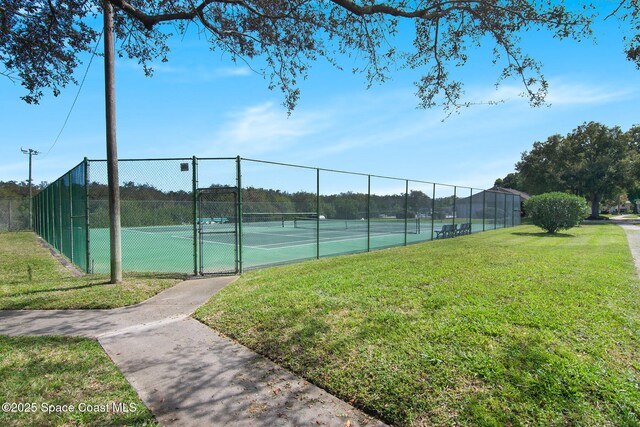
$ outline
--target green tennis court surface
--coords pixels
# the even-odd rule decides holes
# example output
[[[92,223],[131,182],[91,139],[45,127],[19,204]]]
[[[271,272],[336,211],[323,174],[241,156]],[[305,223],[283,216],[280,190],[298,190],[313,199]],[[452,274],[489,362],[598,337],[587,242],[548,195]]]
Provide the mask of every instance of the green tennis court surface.
[[[241,236],[242,250],[239,254],[239,244],[234,233],[235,223],[211,223],[202,228],[212,233],[198,235],[195,241],[198,253],[198,264],[202,266],[202,273],[219,273],[235,271],[237,258],[241,257],[243,270],[264,266],[334,255],[362,252],[369,250],[427,241],[432,239],[432,220],[407,220],[386,221],[371,221],[369,225],[363,220],[347,220],[306,221],[301,224],[299,219],[286,221],[278,220],[270,222],[243,223]],[[122,228],[123,270],[128,271],[194,272],[194,236],[192,224],[145,227]],[[90,261],[93,272],[109,272],[109,229],[90,229]],[[433,222],[433,227],[436,231],[449,222]],[[473,232],[483,231],[483,225],[474,223],[472,227]]]

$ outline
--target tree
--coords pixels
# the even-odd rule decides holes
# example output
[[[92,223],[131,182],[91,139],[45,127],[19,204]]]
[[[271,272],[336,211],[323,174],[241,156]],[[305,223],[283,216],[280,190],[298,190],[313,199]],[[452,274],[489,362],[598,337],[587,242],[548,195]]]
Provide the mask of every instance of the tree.
[[[525,201],[524,206],[528,216],[532,219],[533,224],[543,229],[552,234],[560,230],[572,228],[579,224],[584,218],[588,211],[585,201],[582,197],[559,192],[551,192],[532,197]]]
[[[520,175],[516,172],[507,174],[504,178],[498,178],[494,183],[495,186],[498,187],[513,189],[517,190],[524,191],[522,185]]]
[[[564,170],[564,162],[562,146],[566,139],[560,135],[553,135],[544,142],[535,142],[531,151],[522,153],[521,161],[516,164],[516,170],[520,179],[520,183],[525,191],[533,195],[556,191],[564,191],[566,186],[562,179],[562,174]]]
[[[599,214],[599,206],[602,198],[614,198],[626,188],[632,184],[631,165],[629,161],[630,146],[628,140],[619,127],[609,128],[603,125],[592,122],[581,126],[568,135],[567,140],[569,144],[566,160],[567,168],[563,178],[573,192],[586,197],[591,202],[591,216],[596,218]]]
[[[636,165],[629,132],[623,133],[619,127],[610,128],[599,123],[591,122],[580,126],[565,136],[555,135],[548,138],[546,142],[536,142],[530,152],[523,152],[521,160],[516,166],[524,190],[533,194],[556,191],[568,192],[585,197],[591,204],[591,216],[598,216],[600,203],[603,198],[613,198],[633,183],[633,169]]]
[[[525,31],[546,29],[556,38],[581,38],[590,34],[591,17],[583,11],[575,13],[551,1],[519,0],[474,1],[470,0],[392,1],[387,3],[376,1],[332,0],[325,2],[302,0],[106,0],[115,10],[115,33],[121,42],[119,54],[136,60],[143,65],[146,73],[151,75],[153,60],[167,61],[169,55],[168,38],[174,33],[184,33],[189,26],[196,25],[208,35],[212,49],[228,53],[233,60],[251,61],[255,68],[269,78],[269,88],[281,88],[285,96],[284,104],[291,111],[299,97],[298,80],[307,76],[311,63],[322,56],[337,66],[342,55],[356,55],[361,63],[354,71],[363,73],[368,83],[383,82],[389,77],[391,64],[425,70],[417,84],[417,94],[423,107],[438,105],[453,107],[462,105],[463,83],[451,77],[449,70],[467,63],[470,47],[493,44],[493,62],[503,64],[496,81],[515,77],[522,82],[524,93],[533,105],[542,103],[548,87],[537,62],[519,48],[519,34]],[[22,97],[27,103],[37,103],[47,87],[56,95],[69,83],[74,82],[73,71],[79,64],[79,54],[91,51],[100,33],[93,22],[102,9],[101,0],[4,0],[0,6],[0,58],[5,68],[1,73],[22,83],[28,93]],[[414,40],[411,48],[403,52],[393,38],[400,31],[412,31]]]

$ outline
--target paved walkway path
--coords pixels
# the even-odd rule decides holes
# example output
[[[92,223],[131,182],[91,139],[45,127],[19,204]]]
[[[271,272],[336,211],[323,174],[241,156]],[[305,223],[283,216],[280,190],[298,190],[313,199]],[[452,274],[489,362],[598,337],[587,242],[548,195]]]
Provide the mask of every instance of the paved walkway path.
[[[617,222],[625,231],[630,249],[632,254],[638,275],[640,275],[640,226],[635,223],[637,222],[623,221],[625,220]]]
[[[332,426],[385,425],[240,345],[218,334],[189,316],[219,290],[235,279],[231,277],[217,277],[183,282],[138,305],[110,310],[86,310],[0,311],[0,335],[64,335],[96,338],[161,424],[183,426],[296,426],[319,425]]]

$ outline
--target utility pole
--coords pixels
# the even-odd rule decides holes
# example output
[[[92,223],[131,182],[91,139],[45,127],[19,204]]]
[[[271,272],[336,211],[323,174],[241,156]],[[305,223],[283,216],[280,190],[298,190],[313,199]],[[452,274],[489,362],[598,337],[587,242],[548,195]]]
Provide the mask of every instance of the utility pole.
[[[110,233],[110,256],[111,284],[122,283],[121,225],[120,220],[120,205],[117,148],[116,139],[116,115],[114,58],[115,54],[113,10],[113,6],[108,1],[104,0],[104,52],[105,86],[106,128],[107,162]]]
[[[33,230],[32,211],[32,157],[41,153],[30,148],[26,150],[22,148],[21,149],[22,152],[29,155],[29,177],[28,181],[29,191],[29,228]]]

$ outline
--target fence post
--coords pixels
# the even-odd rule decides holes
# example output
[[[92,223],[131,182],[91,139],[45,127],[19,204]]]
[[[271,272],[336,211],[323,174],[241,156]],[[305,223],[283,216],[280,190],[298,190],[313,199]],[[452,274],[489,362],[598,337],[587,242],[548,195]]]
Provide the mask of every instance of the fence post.
[[[85,204],[85,214],[86,248],[86,273],[93,273],[91,268],[90,257],[90,226],[89,203],[89,183],[90,179],[89,175],[90,171],[88,158],[84,157],[84,172]]]
[[[436,187],[435,189],[436,184],[434,182],[433,186],[432,197],[432,205],[431,216],[432,220],[431,221],[431,239],[432,241],[434,237],[435,217],[435,207]]]
[[[483,203],[482,216],[483,232],[486,231],[485,228],[486,208],[486,190],[483,190]]]
[[[63,220],[62,203],[63,205],[62,196],[62,177],[58,179],[58,186],[57,191],[58,199],[58,216],[59,244],[58,251],[63,254]]]
[[[457,190],[457,186],[454,186],[453,203],[453,213],[452,211],[454,229],[455,231],[456,219],[457,215],[456,206]]]
[[[320,170],[318,167],[316,170],[316,252],[317,254],[316,259],[320,259]]]
[[[509,196],[505,194],[504,201],[505,199],[504,206],[504,220],[503,224],[504,224],[503,228],[507,228],[507,208],[508,204],[507,201],[507,196]]]
[[[38,225],[37,208],[38,210],[37,204],[38,202],[37,195],[38,194],[34,195],[32,200],[34,212],[33,213],[34,217],[33,218],[33,229],[32,231],[37,234],[39,234],[38,231]]]
[[[404,224],[404,245],[406,246],[408,243],[408,217],[409,209],[408,211],[409,197],[409,181],[405,179],[405,198],[404,215],[405,219]]]
[[[68,174],[68,180],[69,184],[68,191],[69,218],[69,237],[70,241],[69,247],[70,245],[69,258],[74,265],[77,260],[74,257],[74,229],[73,224],[74,226],[73,213],[73,202],[72,187],[73,189],[72,175],[71,170]]]
[[[242,274],[243,269],[242,260],[242,235],[243,213],[242,188],[241,173],[241,157],[237,155],[237,168],[236,172],[237,176],[237,190],[238,194],[237,199],[237,238],[236,236],[237,244],[237,267],[238,273]]]
[[[368,179],[367,202],[367,252],[371,251],[371,175],[368,175]]]
[[[49,194],[50,212],[51,239],[50,243],[55,249],[57,246],[56,239],[57,233],[56,229],[57,225],[55,219],[55,196],[56,182],[52,186]]]
[[[197,160],[196,156],[192,156],[192,181],[193,215],[193,253],[194,271],[194,275],[198,275],[198,235],[197,224],[198,220],[197,205],[197,193],[198,183],[197,164]]]
[[[469,229],[469,234],[473,234],[473,225],[472,220],[473,216],[472,212],[473,208],[473,188],[470,188],[469,207],[468,215]]]

